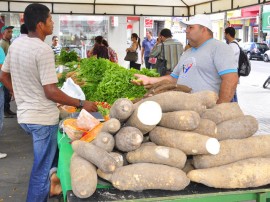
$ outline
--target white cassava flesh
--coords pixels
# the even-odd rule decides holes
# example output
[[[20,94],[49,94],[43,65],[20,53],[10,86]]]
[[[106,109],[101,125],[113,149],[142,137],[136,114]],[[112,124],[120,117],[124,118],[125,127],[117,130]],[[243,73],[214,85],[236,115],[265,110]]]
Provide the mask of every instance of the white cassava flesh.
[[[162,117],[162,111],[160,105],[156,102],[150,101],[146,101],[137,106],[139,107],[137,108],[136,108],[134,112],[127,121],[126,124],[126,126],[130,126],[138,128],[143,134],[145,134],[152,130],[160,121]]]
[[[193,156],[193,161],[195,168],[199,169],[203,168],[207,168],[219,166],[224,165],[245,159],[259,157],[263,157],[270,156],[270,135],[259,135],[243,139],[231,139],[220,141],[220,152],[216,155],[201,155]]]
[[[204,169],[199,169],[190,171],[187,176],[194,182],[201,183],[207,186],[217,188],[224,188],[228,189],[237,188],[242,188],[257,187],[265,185],[270,183],[270,158],[261,158],[252,158],[239,161],[229,164],[217,167],[210,168]]]
[[[117,170],[112,174],[111,181],[114,187],[120,190],[128,190],[137,191],[153,189],[170,190],[181,190],[185,188],[190,182],[185,173],[181,170],[177,168],[165,165],[146,163],[139,163],[135,164],[132,164],[115,169]]]
[[[215,138],[211,138],[207,136],[201,135],[197,133],[192,132],[175,130],[157,126],[149,134],[151,141],[158,145],[176,148],[181,150],[188,155],[209,154],[217,154],[219,151],[220,144],[219,143]]]
[[[135,104],[135,107],[141,104],[142,102],[147,101],[154,101],[158,103],[161,107],[163,113],[184,110],[191,110],[195,111],[200,114],[201,114],[205,111],[206,107],[200,99],[192,94],[176,91],[170,91],[162,93],[144,99]]]

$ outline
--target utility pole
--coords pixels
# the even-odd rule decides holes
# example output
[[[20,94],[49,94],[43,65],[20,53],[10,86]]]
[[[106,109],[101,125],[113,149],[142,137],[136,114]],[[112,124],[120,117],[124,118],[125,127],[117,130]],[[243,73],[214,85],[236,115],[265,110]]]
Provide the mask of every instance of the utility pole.
[[[263,41],[263,37],[262,24],[262,18],[263,8],[263,4],[261,5],[260,6],[258,20],[258,42],[262,42]]]
[[[223,31],[221,37],[222,35],[222,39],[221,40],[225,39],[224,38],[224,32],[225,28],[229,26],[228,24],[227,17],[227,13],[225,10],[224,14],[223,25]]]

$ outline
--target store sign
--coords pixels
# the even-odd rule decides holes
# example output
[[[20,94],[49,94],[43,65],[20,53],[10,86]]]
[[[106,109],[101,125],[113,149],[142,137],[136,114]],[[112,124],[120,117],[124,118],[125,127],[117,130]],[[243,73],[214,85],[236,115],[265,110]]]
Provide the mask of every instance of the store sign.
[[[145,28],[153,29],[153,23],[154,23],[153,19],[146,18],[145,20],[144,18],[144,24]]]
[[[240,24],[231,24],[230,26],[234,28],[235,29],[242,29],[242,26],[244,25]]]
[[[118,27],[118,23],[119,25],[118,21],[118,17],[111,16],[111,26],[114,27]]]
[[[262,27],[263,31],[270,31],[270,12],[266,12],[262,14]]]
[[[258,27],[253,27],[253,32],[254,34],[258,34]]]

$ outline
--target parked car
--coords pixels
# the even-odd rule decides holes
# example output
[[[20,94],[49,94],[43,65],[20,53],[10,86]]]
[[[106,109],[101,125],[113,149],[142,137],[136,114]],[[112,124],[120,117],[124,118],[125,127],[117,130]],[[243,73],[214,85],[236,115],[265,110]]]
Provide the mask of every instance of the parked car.
[[[263,58],[264,62],[266,62],[270,61],[270,50],[269,50],[264,53],[264,57]]]
[[[269,46],[268,48],[267,44],[263,43],[253,42],[249,42],[247,43],[243,43],[242,48],[244,52],[245,52],[247,56],[250,60],[254,58],[261,59],[263,60],[264,58],[264,54],[268,49],[269,51]]]

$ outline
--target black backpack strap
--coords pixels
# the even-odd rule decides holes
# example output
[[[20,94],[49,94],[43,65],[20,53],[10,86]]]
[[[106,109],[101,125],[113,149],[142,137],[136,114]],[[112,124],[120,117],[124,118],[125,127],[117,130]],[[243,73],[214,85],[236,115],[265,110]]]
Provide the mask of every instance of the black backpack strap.
[[[240,50],[241,48],[237,42],[233,41],[229,43],[232,43],[236,44],[239,48]]]

